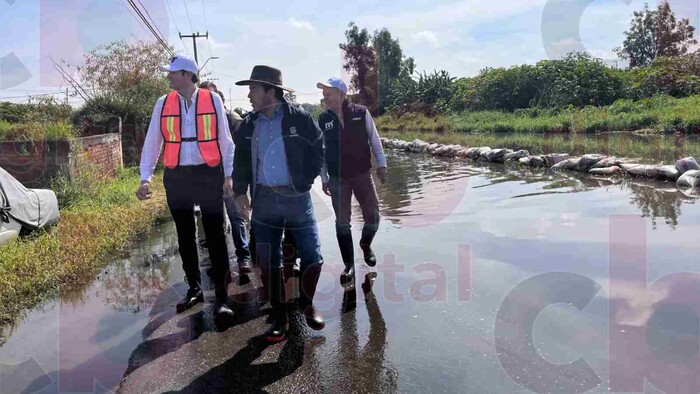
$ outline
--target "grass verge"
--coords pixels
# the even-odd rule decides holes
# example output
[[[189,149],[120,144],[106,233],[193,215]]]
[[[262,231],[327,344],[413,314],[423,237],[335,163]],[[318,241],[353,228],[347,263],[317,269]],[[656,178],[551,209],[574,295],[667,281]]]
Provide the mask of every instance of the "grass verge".
[[[112,255],[123,249],[138,236],[149,231],[156,219],[168,215],[164,189],[158,177],[153,177],[153,199],[141,202],[137,200],[134,193],[139,183],[138,169],[132,168],[120,171],[116,179],[109,180],[100,178],[96,171],[87,171],[72,183],[60,180],[51,187],[57,192],[62,208],[59,225],[26,238],[16,239],[0,248],[0,324],[11,322],[18,314],[48,298],[58,295],[61,288],[66,288],[90,282]]]
[[[688,133],[700,133],[700,96],[693,96],[679,99],[663,95],[659,95],[652,98],[637,101],[627,100],[619,100],[610,106],[602,107],[570,108],[549,110],[534,108],[508,113],[492,111],[467,112],[430,118],[417,114],[406,114],[399,117],[385,115],[377,118],[377,126],[384,130],[399,131],[408,130],[445,132],[450,131],[477,133],[493,133],[504,132],[527,133],[565,132],[584,133],[607,131],[631,131],[645,129],[668,133],[678,131],[684,131]]]

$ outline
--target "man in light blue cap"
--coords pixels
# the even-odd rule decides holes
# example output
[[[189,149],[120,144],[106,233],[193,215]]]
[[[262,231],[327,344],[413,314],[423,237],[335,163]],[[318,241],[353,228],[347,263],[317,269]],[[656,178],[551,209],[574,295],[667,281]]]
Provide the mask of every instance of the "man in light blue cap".
[[[325,165],[321,173],[324,193],[331,196],[336,218],[336,234],[345,268],[339,281],[343,284],[354,281],[354,248],[351,231],[351,201],[353,193],[360,204],[364,222],[360,243],[365,263],[371,267],[376,266],[376,258],[371,245],[379,226],[379,208],[378,199],[371,173],[372,164],[371,159],[373,154],[377,163],[376,175],[381,183],[385,182],[387,174],[387,163],[376,127],[370,113],[366,107],[352,103],[347,98],[347,85],[340,78],[332,77],[326,81],[317,83],[317,88],[322,89],[325,103],[328,109],[319,116],[318,123],[324,134],[325,149]]]

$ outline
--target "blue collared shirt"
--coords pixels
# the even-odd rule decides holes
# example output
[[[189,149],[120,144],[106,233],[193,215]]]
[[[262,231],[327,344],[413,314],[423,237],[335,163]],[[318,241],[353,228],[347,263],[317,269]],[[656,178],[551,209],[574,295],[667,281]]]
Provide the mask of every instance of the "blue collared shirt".
[[[278,105],[273,114],[272,118],[268,118],[261,112],[256,122],[257,148],[257,183],[266,186],[284,186],[293,184],[290,177],[282,133],[282,120],[283,114],[281,105]]]

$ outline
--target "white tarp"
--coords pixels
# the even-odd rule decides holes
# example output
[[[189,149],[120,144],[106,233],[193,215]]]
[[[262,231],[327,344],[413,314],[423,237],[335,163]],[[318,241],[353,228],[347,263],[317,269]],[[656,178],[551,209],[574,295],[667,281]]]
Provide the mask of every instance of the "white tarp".
[[[53,191],[44,189],[29,189],[25,187],[5,170],[0,167],[0,191],[3,195],[2,201],[4,212],[22,224],[25,229],[29,231],[55,224],[59,219],[59,211],[57,198]]]

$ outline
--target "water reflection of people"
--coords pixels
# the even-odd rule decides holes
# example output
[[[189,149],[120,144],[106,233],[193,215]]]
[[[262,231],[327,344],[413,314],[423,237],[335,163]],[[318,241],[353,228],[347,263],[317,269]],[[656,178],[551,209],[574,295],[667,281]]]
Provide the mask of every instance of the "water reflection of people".
[[[344,369],[333,374],[341,381],[331,387],[343,387],[348,392],[392,392],[396,391],[398,379],[398,372],[388,364],[385,355],[387,344],[387,327],[372,289],[373,283],[377,274],[372,272],[365,275],[365,280],[361,287],[365,297],[365,303],[369,319],[369,337],[367,342],[361,349],[359,344],[356,311],[349,307],[347,302],[352,302],[354,297],[345,293],[344,312],[341,316],[338,361],[335,365],[342,365]],[[350,291],[354,293],[356,290],[354,285]]]

